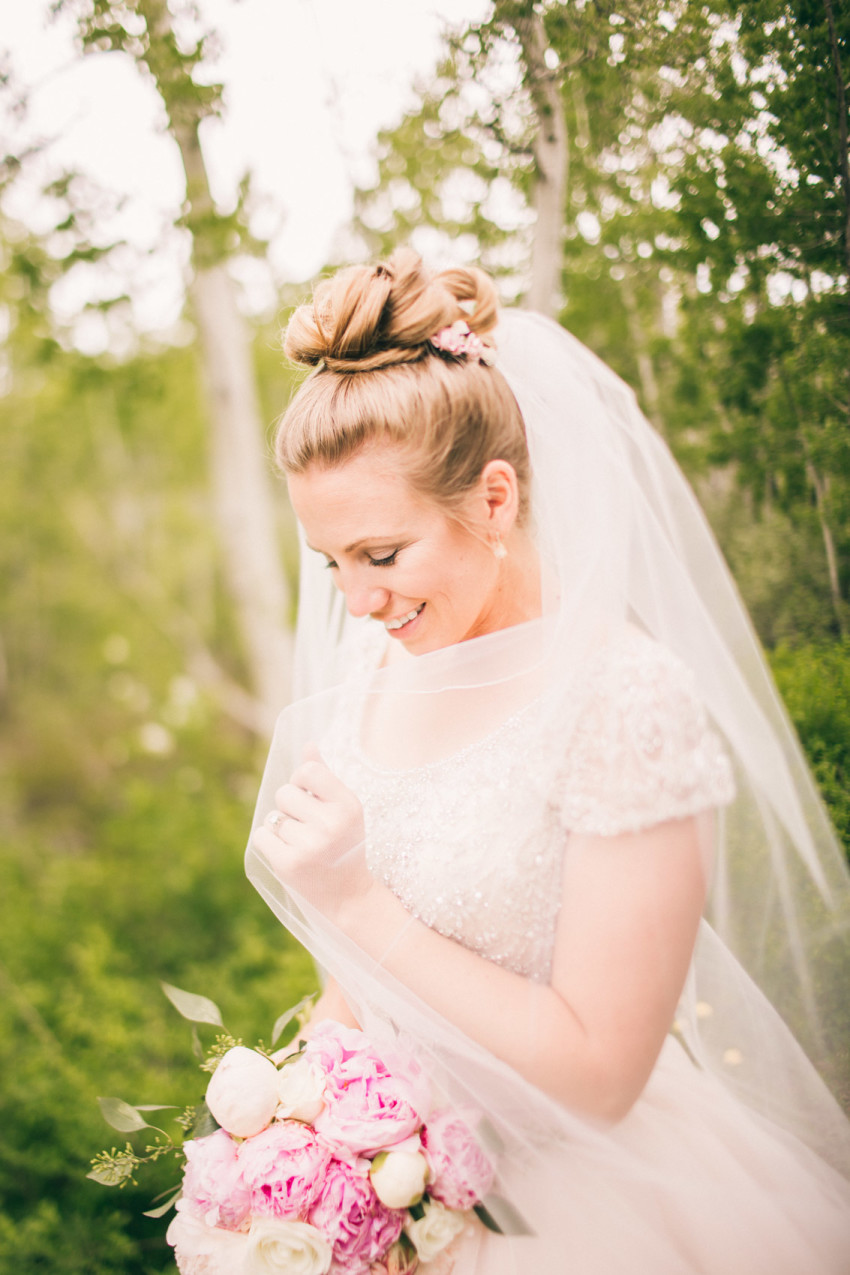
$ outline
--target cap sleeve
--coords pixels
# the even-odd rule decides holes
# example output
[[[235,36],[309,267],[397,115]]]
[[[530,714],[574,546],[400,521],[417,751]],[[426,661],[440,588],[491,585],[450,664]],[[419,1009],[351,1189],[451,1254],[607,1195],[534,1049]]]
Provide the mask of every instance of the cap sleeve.
[[[731,765],[716,734],[710,729],[691,672],[665,647],[636,631],[601,653],[590,672],[587,701],[568,747],[560,789],[560,811],[565,827],[574,832],[609,836],[639,830],[670,819],[682,818],[729,802],[735,797]]]

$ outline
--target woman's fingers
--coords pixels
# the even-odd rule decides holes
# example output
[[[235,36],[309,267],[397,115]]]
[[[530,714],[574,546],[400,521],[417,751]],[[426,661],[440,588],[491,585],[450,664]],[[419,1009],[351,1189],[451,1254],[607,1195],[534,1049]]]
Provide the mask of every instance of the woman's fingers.
[[[364,840],[363,810],[355,794],[328,768],[315,746],[308,746],[303,755],[303,760],[291,777],[275,794],[276,809],[268,813],[262,825],[256,829],[252,839],[255,847],[267,860],[275,873],[283,883],[297,889],[308,888],[314,891],[316,880],[324,874],[323,890],[327,893],[331,880],[340,895],[348,890],[350,871],[338,871],[344,862],[360,865]]]
[[[290,777],[290,783],[316,796],[320,801],[329,802],[347,801],[353,795],[344,783],[331,771],[322,758],[317,747],[308,743],[302,754],[303,760]]]
[[[372,880],[365,862],[365,835],[363,809],[356,795],[328,768],[315,746],[307,746],[302,762],[290,778],[275,794],[276,807],[253,832],[252,843],[284,886],[320,905],[330,914],[370,887]]]
[[[302,822],[306,822],[319,815],[319,801],[313,793],[290,782],[276,791],[275,802],[279,811],[289,818]]]

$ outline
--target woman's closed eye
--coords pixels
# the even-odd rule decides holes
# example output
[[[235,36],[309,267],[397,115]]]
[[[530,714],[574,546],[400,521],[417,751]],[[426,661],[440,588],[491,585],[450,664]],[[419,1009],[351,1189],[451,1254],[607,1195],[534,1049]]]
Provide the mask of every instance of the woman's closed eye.
[[[401,549],[395,549],[388,555],[381,557],[375,557],[370,554],[367,557],[369,565],[379,567],[390,566],[394,564]],[[332,559],[327,559],[325,565],[329,569],[337,569],[338,563]]]

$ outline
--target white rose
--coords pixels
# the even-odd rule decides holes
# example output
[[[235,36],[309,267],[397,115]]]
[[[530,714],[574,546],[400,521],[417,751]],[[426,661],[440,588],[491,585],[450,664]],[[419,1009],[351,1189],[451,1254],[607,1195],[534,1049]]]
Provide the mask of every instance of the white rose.
[[[206,1102],[216,1121],[231,1135],[244,1138],[254,1136],[263,1130],[273,1119],[278,1104],[277,1087],[278,1075],[276,1067],[268,1058],[258,1052],[238,1045],[225,1053],[212,1076],[206,1092]]]
[[[426,1203],[424,1216],[418,1220],[410,1219],[405,1223],[404,1230],[414,1245],[421,1263],[426,1263],[432,1260],[449,1245],[454,1238],[465,1228],[466,1220],[463,1213],[448,1209],[436,1200],[431,1200]]]
[[[419,1201],[423,1195],[428,1173],[428,1166],[424,1156],[417,1152],[401,1151],[390,1151],[378,1154],[371,1163],[370,1176],[373,1188],[380,1201],[387,1207],[393,1209],[407,1208]]]
[[[253,1275],[326,1275],[331,1265],[332,1247],[320,1232],[308,1223],[293,1221],[276,1221],[268,1219],[256,1219],[252,1225],[248,1238],[246,1269]]]
[[[312,1123],[325,1106],[323,1096],[325,1080],[325,1074],[321,1069],[302,1057],[296,1061],[283,1066],[278,1073],[277,1090],[279,1105],[277,1112],[278,1118],[289,1118]]]

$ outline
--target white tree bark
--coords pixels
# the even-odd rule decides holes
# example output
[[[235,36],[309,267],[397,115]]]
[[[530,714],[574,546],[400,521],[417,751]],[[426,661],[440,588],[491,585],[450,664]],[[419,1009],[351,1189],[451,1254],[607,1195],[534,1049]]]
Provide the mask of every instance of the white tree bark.
[[[287,627],[288,589],[280,552],[271,490],[270,459],[259,408],[247,324],[237,305],[236,288],[224,262],[204,266],[202,256],[189,289],[199,333],[202,375],[209,413],[213,502],[228,592],[233,602],[252,689],[271,719],[288,700],[292,669],[292,637]],[[172,126],[186,173],[188,201],[195,213],[213,206],[196,123]]]
[[[658,431],[663,432],[663,425],[660,408],[660,395],[651,353],[631,276],[626,272],[621,282],[621,294],[626,312],[629,335],[636,358],[642,400],[648,416]]]
[[[237,308],[234,285],[224,264],[197,270],[190,290],[199,332],[202,355],[202,371],[211,427],[212,494],[227,584],[235,609],[252,688],[272,718],[288,699],[292,669],[292,638],[287,629],[288,591],[278,546],[278,536],[270,485],[268,448],[264,439],[245,320]]]
[[[233,602],[252,691],[259,702],[256,720],[269,726],[290,695],[293,641],[288,625],[288,587],[280,553],[271,487],[269,454],[258,404],[247,323],[238,308],[235,285],[219,252],[211,252],[201,236],[193,236],[194,277],[189,291],[198,328],[202,374],[209,413],[212,496],[227,589]],[[148,67],[166,108],[171,133],[178,145],[186,177],[186,205],[196,224],[215,211],[199,138],[200,113],[191,91],[191,76],[175,56],[176,45],[168,0],[134,0],[146,21],[150,39],[144,52],[132,54]]]
[[[529,87],[537,119],[537,126],[532,146],[536,170],[533,197],[536,220],[532,249],[530,285],[525,300],[528,307],[551,316],[557,315],[561,305],[561,276],[563,265],[563,228],[569,169],[569,158],[567,128],[560,90],[560,75],[547,69],[544,56],[547,43],[541,14],[534,10],[517,27],[527,71]]]

